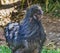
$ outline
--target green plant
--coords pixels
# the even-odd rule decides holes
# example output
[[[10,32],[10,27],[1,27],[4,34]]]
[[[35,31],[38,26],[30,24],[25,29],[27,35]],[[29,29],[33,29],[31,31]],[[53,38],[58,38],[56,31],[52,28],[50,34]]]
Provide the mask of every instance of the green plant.
[[[0,45],[0,53],[11,53],[11,51],[8,46],[2,45]]]
[[[42,53],[60,53],[60,49],[59,48],[57,49],[49,49],[45,47],[44,47],[41,52]]]
[[[21,3],[21,8],[23,11],[23,8],[25,0],[22,0]]]
[[[50,42],[52,43],[47,44],[49,45],[43,46],[41,53],[60,53],[60,49],[58,48],[56,48],[55,44],[54,46],[54,42]]]

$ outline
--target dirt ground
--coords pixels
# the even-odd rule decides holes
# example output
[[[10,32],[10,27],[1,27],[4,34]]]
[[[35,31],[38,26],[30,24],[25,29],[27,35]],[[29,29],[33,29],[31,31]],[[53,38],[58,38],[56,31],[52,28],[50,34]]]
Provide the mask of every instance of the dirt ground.
[[[45,45],[47,45],[52,42],[53,42],[53,43],[56,47],[57,49],[59,47],[60,49],[60,19],[53,18],[50,16],[46,16],[48,15],[44,16],[43,15],[42,22],[42,23],[46,33],[46,37],[47,39],[45,43]],[[0,45],[3,44],[7,43],[5,41],[5,37],[2,35],[4,35],[4,31],[3,28],[0,27]]]
[[[55,48],[60,48],[60,19],[56,18],[54,18],[51,16],[47,16],[49,15],[45,16],[44,16],[42,20],[43,25],[46,33],[46,37],[47,39],[45,45],[52,44],[53,44],[57,47]]]

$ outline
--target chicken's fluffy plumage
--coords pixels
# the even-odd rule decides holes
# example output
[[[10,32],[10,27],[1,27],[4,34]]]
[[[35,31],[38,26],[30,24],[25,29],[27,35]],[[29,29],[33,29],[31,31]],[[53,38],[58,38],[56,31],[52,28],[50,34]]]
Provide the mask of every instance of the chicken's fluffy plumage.
[[[27,9],[25,17],[22,21],[21,19],[21,23],[15,23],[17,22],[13,23],[12,22],[7,25],[5,29],[5,36],[8,43],[10,47],[10,48],[15,49],[16,48],[20,48],[21,43],[24,47],[28,48],[31,46],[28,44],[31,44],[31,41],[34,46],[34,42],[35,40],[37,44],[38,41],[38,45],[41,44],[42,44],[42,43],[45,39],[46,38],[45,35],[44,30],[42,26],[41,21],[39,20],[41,17],[43,13],[42,9],[40,9],[42,8],[37,5],[34,5],[32,6],[31,7]]]

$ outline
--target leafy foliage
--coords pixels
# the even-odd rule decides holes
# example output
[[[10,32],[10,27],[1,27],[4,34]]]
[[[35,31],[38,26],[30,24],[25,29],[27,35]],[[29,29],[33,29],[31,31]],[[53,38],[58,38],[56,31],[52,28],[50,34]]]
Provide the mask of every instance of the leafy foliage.
[[[43,10],[45,13],[49,13],[53,15],[53,16],[57,16],[60,17],[60,0],[11,0],[13,1],[8,0],[11,2],[17,1],[21,1],[20,2],[19,6],[20,4],[20,8],[23,12],[23,8],[24,10],[26,6],[26,8],[29,6],[33,4],[40,4],[42,6]],[[1,0],[3,1],[7,3],[7,0]],[[0,4],[1,6],[1,2],[0,0]]]
[[[0,53],[11,53],[11,51],[8,46],[0,45]]]
[[[60,49],[49,49],[45,47],[43,48],[41,53],[60,53]]]
[[[52,43],[47,44],[49,45],[43,46],[41,53],[60,53],[60,49],[58,48],[56,48],[55,44],[54,46],[54,42],[50,42]]]
[[[42,6],[43,10],[45,13],[49,13],[56,17],[56,16],[59,17],[60,17],[60,9],[59,11],[60,7],[60,1],[58,0],[33,0],[35,1],[31,0],[20,0],[22,1],[21,5],[22,3],[22,7],[21,7],[23,10],[23,4],[25,6],[27,4],[27,6],[30,6],[32,4],[40,4]],[[26,3],[26,2],[27,2],[27,3]]]

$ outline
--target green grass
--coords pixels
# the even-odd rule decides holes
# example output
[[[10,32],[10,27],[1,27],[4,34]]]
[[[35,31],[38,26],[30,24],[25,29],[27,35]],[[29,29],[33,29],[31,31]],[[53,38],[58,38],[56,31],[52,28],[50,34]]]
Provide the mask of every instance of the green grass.
[[[2,45],[0,45],[0,53],[11,53],[11,51],[8,46]]]
[[[41,53],[60,53],[60,49],[49,49],[45,47],[45,48],[42,49]]]
[[[41,52],[42,53],[60,53],[60,49],[59,48],[57,49],[53,49],[45,47],[44,46]],[[10,51],[12,50],[8,48],[10,47],[4,45],[0,45],[0,53],[13,53]]]

